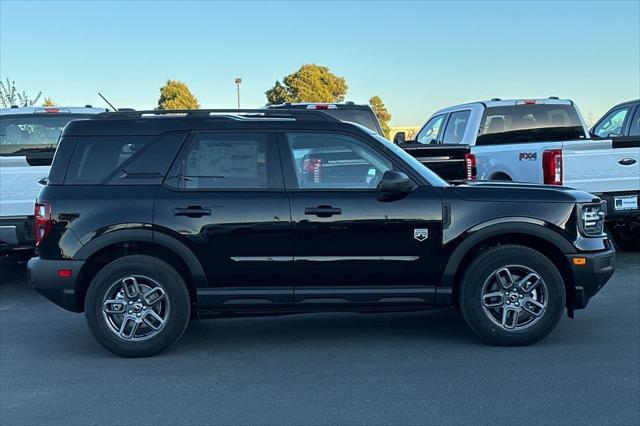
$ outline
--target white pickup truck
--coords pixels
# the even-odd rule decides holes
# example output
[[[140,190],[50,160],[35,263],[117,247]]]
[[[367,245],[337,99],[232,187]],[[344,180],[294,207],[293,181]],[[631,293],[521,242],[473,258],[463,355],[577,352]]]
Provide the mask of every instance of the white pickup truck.
[[[615,238],[624,249],[640,249],[640,243],[638,198],[640,193],[640,136],[631,136],[620,142],[612,139],[613,134],[606,138],[591,138],[589,131],[573,101],[554,98],[547,99],[513,100],[494,99],[449,107],[438,111],[430,117],[417,134],[415,142],[424,144],[457,143],[469,145],[475,157],[478,179],[493,180],[506,180],[568,186],[590,192],[606,200],[608,205],[607,218],[610,227],[614,227],[620,238]],[[635,106],[628,117],[640,114]]]
[[[69,121],[107,111],[89,106],[83,108],[73,107],[36,107],[20,108],[16,107],[0,109],[0,253],[5,254],[10,252],[33,249],[34,245],[33,224],[34,202],[41,187],[40,181],[47,178],[50,169],[49,165],[57,144],[60,133]]]

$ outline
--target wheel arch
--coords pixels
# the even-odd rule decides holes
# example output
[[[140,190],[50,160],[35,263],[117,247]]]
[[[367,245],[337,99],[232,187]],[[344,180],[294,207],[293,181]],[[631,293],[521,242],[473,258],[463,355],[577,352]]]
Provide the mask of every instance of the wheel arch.
[[[439,304],[457,304],[458,290],[464,273],[468,266],[480,251],[489,247],[508,244],[516,244],[531,248],[540,252],[552,261],[562,276],[567,294],[567,306],[570,317],[573,312],[572,302],[575,289],[575,280],[568,261],[565,254],[575,253],[576,249],[563,237],[548,227],[544,222],[534,223],[525,218],[509,218],[509,223],[488,223],[479,225],[469,230],[465,239],[453,250],[445,267],[441,286],[437,290],[437,300]],[[504,218],[499,220],[504,222]]]
[[[108,233],[94,239],[78,250],[73,259],[85,261],[79,273],[76,283],[75,295],[78,306],[83,307],[87,290],[95,274],[104,266],[115,259],[134,254],[144,254],[156,257],[166,262],[176,269],[183,277],[188,287],[192,302],[196,304],[196,288],[208,286],[204,270],[196,257],[183,243],[168,235],[150,230],[119,230]]]

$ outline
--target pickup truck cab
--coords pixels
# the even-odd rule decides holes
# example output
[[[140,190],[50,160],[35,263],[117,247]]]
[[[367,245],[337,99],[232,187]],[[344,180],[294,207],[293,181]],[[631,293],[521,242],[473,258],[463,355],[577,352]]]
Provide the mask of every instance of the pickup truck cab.
[[[0,253],[7,253],[12,251],[19,252],[34,249],[33,220],[33,203],[49,171],[49,166],[61,132],[68,122],[74,119],[85,118],[106,110],[88,106],[83,108],[73,107],[17,107],[0,109]]]
[[[640,100],[635,100],[616,105],[604,114],[602,118],[595,123],[590,132],[591,138],[595,140],[611,140],[613,147],[629,153],[618,160],[619,164],[636,171],[636,180],[640,182],[640,172],[637,167],[640,157],[635,155],[640,139]],[[611,193],[604,193],[600,195],[607,203],[608,209],[607,213],[610,219],[609,227],[617,244],[624,250],[640,251],[640,211],[638,203],[638,190]]]
[[[470,146],[476,162],[478,179],[526,182],[567,186],[586,191],[607,200],[607,222],[614,223],[622,216],[626,217],[638,213],[637,197],[640,190],[640,138],[630,136],[623,142],[614,141],[610,138],[591,138],[588,129],[573,101],[554,98],[549,99],[513,100],[494,99],[449,107],[436,112],[418,132],[416,142],[422,144],[460,143]],[[600,130],[600,134],[615,134],[609,131]]]
[[[601,200],[585,192],[561,187],[508,183],[472,182],[450,185],[397,146],[378,135],[315,110],[256,110],[136,111],[100,114],[92,119],[73,121],[65,128],[46,184],[37,197],[35,223],[38,256],[28,262],[30,279],[37,290],[53,302],[73,312],[84,312],[92,334],[106,349],[124,356],[149,356],[166,349],[180,338],[191,317],[224,317],[336,311],[367,312],[415,311],[437,307],[459,307],[469,327],[487,342],[499,345],[525,345],[541,340],[553,330],[566,308],[571,316],[601,289],[614,271],[615,253],[604,231]]]

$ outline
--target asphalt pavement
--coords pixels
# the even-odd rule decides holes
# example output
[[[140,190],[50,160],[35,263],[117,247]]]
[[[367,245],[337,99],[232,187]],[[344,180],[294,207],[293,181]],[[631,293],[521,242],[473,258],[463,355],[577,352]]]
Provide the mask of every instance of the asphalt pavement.
[[[468,329],[456,311],[380,314],[319,314],[278,317],[192,321],[181,341],[164,355],[145,359],[123,359],[106,352],[91,338],[82,315],[66,312],[41,297],[25,284],[24,266],[1,266],[0,285],[0,425],[78,424],[169,425],[204,424],[595,424],[640,425],[640,256],[619,252],[617,270],[609,284],[572,320],[564,317],[556,330],[541,343],[528,347],[502,348],[484,345]]]

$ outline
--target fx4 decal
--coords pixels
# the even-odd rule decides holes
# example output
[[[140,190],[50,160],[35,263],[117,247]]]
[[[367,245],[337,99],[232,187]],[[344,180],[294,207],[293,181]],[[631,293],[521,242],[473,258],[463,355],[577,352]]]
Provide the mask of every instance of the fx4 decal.
[[[519,161],[535,161],[537,158],[537,152],[521,152],[523,153],[519,153]]]

